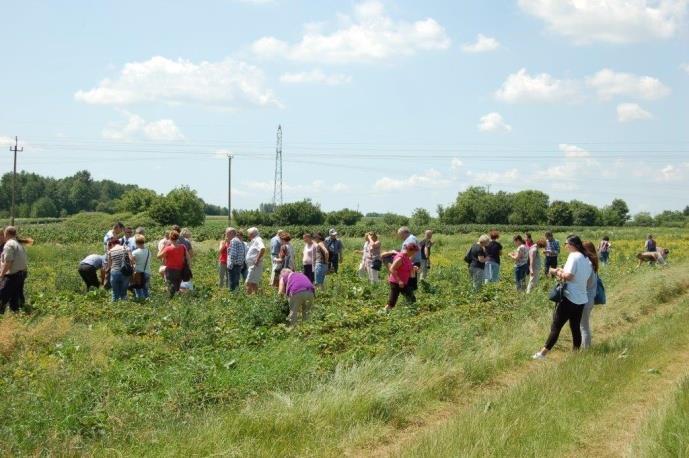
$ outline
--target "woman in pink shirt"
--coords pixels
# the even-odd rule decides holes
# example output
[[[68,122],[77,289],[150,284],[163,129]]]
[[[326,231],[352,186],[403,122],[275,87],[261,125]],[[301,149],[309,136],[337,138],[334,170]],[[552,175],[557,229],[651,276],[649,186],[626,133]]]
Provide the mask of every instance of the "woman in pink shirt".
[[[404,295],[408,302],[412,303],[416,301],[413,289],[409,288],[408,285],[410,278],[416,274],[416,269],[413,265],[412,260],[420,249],[416,243],[411,243],[406,245],[404,250],[396,254],[392,264],[389,269],[390,273],[388,279],[390,291],[388,302],[385,308],[388,311],[395,307],[400,294]]]

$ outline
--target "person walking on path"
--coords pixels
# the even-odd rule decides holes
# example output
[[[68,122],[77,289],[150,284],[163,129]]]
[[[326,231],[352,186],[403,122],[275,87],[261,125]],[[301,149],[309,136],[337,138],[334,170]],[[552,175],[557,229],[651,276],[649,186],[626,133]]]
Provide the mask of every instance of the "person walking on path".
[[[569,322],[572,335],[573,350],[578,351],[581,345],[582,338],[580,325],[584,307],[588,302],[587,285],[593,271],[592,264],[579,236],[571,234],[567,239],[565,247],[569,254],[566,262],[563,268],[551,268],[549,272],[561,282],[565,283],[565,287],[562,300],[555,307],[549,336],[543,348],[533,355],[533,359],[544,359],[548,352],[552,350],[558,339],[561,330],[565,323]]]
[[[223,240],[220,242],[218,250],[218,279],[219,287],[224,288],[229,288],[228,259],[229,245],[236,232],[232,228],[228,227],[225,231]]]
[[[612,246],[609,236],[604,236],[599,244],[598,250],[599,260],[601,264],[606,265],[609,261],[609,257]]]
[[[593,310],[597,291],[598,282],[599,260],[596,254],[596,249],[592,242],[586,240],[583,244],[587,256],[591,263],[593,272],[589,278],[587,285],[587,293],[588,301],[584,307],[580,324],[580,326],[582,337],[582,345],[584,349],[590,348],[592,341],[591,314]]]
[[[101,286],[105,285],[105,276],[106,256],[96,254],[92,254],[85,257],[80,263],[78,270],[79,274],[86,286],[86,293],[92,288],[98,289]]]
[[[136,234],[134,238],[136,248],[132,253],[132,257],[134,261],[134,274],[132,280],[135,295],[137,299],[147,299],[149,296],[150,287],[151,267],[152,256],[151,255],[150,249],[145,246],[145,236],[141,234]]]
[[[310,311],[314,302],[315,292],[314,286],[307,276],[299,272],[295,272],[289,268],[285,268],[280,272],[278,293],[287,297],[290,311],[288,316],[289,326],[296,326],[300,314],[303,322],[308,320]]]
[[[10,310],[14,312],[18,312],[25,302],[24,289],[25,281],[28,274],[28,257],[25,249],[25,245],[31,245],[34,241],[29,238],[18,237],[16,227],[12,226],[7,226],[4,230],[4,244],[2,253],[0,256],[0,314],[4,314],[7,304],[9,304]]]
[[[529,251],[521,235],[516,235],[513,239],[516,250],[510,253],[509,255],[515,262],[515,266],[514,271],[516,287],[518,291],[522,291],[526,289],[526,278],[529,268],[528,264],[529,262]]]
[[[485,266],[486,254],[485,249],[490,241],[490,237],[484,233],[479,238],[475,244],[471,247],[467,255],[470,275],[472,283],[472,287],[474,291],[480,290],[485,281]]]
[[[228,271],[229,287],[230,291],[235,291],[239,287],[241,275],[245,268],[246,264],[247,247],[241,239],[240,240],[239,232],[233,228],[229,228],[229,235],[231,239],[228,246],[227,271]]]
[[[410,281],[415,268],[413,264],[412,259],[418,254],[419,248],[417,244],[409,243],[403,250],[396,255],[390,268],[388,279],[390,290],[388,301],[385,310],[388,311],[395,307],[400,294],[404,295],[409,303],[414,303],[416,300]]]
[[[529,275],[529,279],[526,291],[528,295],[535,289],[538,284],[541,273],[541,262],[540,249],[544,249],[546,245],[546,240],[541,239],[529,248],[528,257]]]
[[[338,273],[340,263],[342,259],[343,251],[343,245],[342,241],[338,239],[338,235],[337,231],[332,227],[329,232],[329,236],[324,242],[327,248],[328,252],[328,264],[329,266],[328,271],[331,273]]]
[[[170,234],[169,244],[162,249],[157,255],[157,258],[161,260],[166,266],[165,275],[168,287],[169,297],[172,298],[175,294],[179,292],[182,281],[182,273],[186,264],[191,267],[191,255],[184,244],[180,240],[180,234],[173,230]]]
[[[497,230],[493,230],[489,233],[490,241],[485,248],[486,258],[484,274],[485,272],[485,283],[498,282],[499,280],[500,265],[503,246],[498,241],[500,234]]]
[[[547,277],[550,276],[550,269],[554,269],[558,267],[558,259],[560,251],[560,245],[559,241],[555,239],[551,231],[547,231],[545,234],[546,241],[545,256],[545,270],[544,272]]]
[[[419,273],[419,280],[424,280],[427,278],[429,270],[431,267],[431,250],[434,243],[432,239],[433,234],[432,230],[426,230],[424,233],[424,238],[419,243],[420,260]]]
[[[263,261],[266,251],[264,243],[259,234],[259,230],[255,227],[251,227],[247,232],[249,240],[246,256],[247,271],[246,286],[247,294],[256,294],[261,282],[263,267]]]
[[[110,282],[112,290],[112,301],[116,302],[119,300],[126,300],[129,283],[132,272],[131,267],[133,263],[130,252],[126,247],[121,244],[122,240],[118,238],[113,238],[107,254],[107,267],[109,274]]]

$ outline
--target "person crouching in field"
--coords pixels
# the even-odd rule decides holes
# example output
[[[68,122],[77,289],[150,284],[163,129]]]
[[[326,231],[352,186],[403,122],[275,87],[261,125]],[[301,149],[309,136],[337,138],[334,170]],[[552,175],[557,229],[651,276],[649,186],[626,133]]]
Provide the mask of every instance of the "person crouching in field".
[[[24,287],[28,269],[28,259],[24,245],[31,245],[34,241],[29,238],[17,237],[17,229],[13,226],[7,226],[4,230],[4,245],[2,253],[0,256],[0,314],[4,314],[6,306],[9,302],[11,312],[18,312],[25,302]]]
[[[413,288],[410,282],[415,269],[419,269],[414,266],[412,261],[419,252],[419,248],[417,244],[413,243],[408,243],[402,251],[395,255],[394,260],[390,268],[390,273],[388,279],[390,291],[388,302],[384,310],[388,311],[395,307],[400,294],[404,295],[408,302],[412,303],[416,301]]]
[[[295,272],[291,269],[283,268],[279,275],[279,283],[278,290],[279,294],[287,297],[290,311],[288,318],[290,326],[296,325],[301,312],[302,322],[307,320],[314,301],[315,293],[315,287],[306,275],[300,272]]]
[[[180,291],[180,286],[182,282],[182,272],[184,268],[185,262],[190,265],[191,263],[191,256],[185,245],[180,242],[180,234],[175,231],[171,231],[170,236],[170,244],[166,246],[157,254],[157,258],[161,260],[165,265],[165,277],[168,285],[169,297],[172,298],[176,293]]]
[[[636,257],[637,257],[638,261],[637,267],[640,267],[644,262],[648,262],[652,266],[656,264],[663,266],[667,265],[667,258],[669,254],[669,249],[658,248],[653,252],[648,252],[638,253]]]
[[[106,256],[96,254],[92,254],[85,257],[80,263],[78,270],[79,274],[86,286],[86,292],[88,292],[92,287],[97,289],[101,286],[105,285],[105,276]]]

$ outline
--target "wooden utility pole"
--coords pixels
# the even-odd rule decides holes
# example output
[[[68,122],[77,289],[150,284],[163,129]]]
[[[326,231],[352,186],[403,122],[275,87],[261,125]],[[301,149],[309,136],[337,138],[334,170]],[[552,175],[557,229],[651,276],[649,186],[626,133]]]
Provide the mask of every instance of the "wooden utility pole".
[[[15,222],[15,210],[16,188],[17,160],[17,152],[23,152],[23,147],[18,149],[18,139],[15,135],[15,147],[10,146],[10,151],[14,153],[13,172],[12,189],[11,212],[11,225],[14,226]]]

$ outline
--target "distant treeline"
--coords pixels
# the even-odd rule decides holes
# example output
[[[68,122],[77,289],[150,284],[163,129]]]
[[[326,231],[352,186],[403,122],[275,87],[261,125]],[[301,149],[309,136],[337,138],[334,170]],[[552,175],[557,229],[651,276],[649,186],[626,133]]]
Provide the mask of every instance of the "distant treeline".
[[[82,212],[101,212],[113,214],[119,212],[146,213],[161,224],[174,223],[189,225],[201,224],[205,215],[227,215],[227,209],[216,205],[207,204],[197,197],[195,192],[186,187],[178,188],[163,196],[151,190],[133,185],[120,184],[110,180],[94,180],[88,171],[81,171],[72,176],[60,179],[45,177],[32,173],[22,172],[17,175],[16,192],[16,216],[22,218],[64,217]],[[6,173],[0,180],[0,218],[4,219],[10,214],[12,191],[12,173]]]

